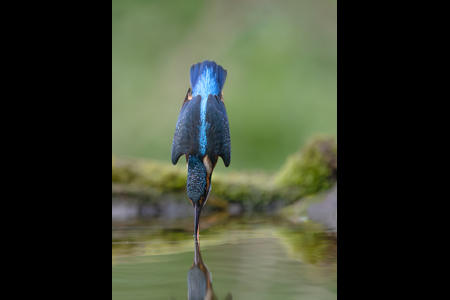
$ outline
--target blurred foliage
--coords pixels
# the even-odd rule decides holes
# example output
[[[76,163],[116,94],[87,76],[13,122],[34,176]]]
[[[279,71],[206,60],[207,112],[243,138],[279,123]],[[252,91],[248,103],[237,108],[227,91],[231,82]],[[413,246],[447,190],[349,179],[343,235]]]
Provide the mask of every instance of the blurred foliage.
[[[321,191],[329,188],[336,179],[337,173],[337,147],[334,138],[321,137],[312,139],[303,150],[289,158],[281,170],[277,173],[275,177],[261,171],[257,172],[231,172],[224,174],[213,174],[211,194],[211,200],[223,206],[219,200],[223,199],[229,202],[240,202],[249,209],[265,207],[269,203],[280,201],[286,204],[291,203],[303,196]],[[181,192],[184,196],[187,176],[185,168],[176,167],[170,164],[140,159],[127,159],[119,158],[112,156],[112,172],[113,194],[136,196],[142,195],[146,196],[157,195],[164,192]]]
[[[136,1],[112,0],[112,153],[122,157],[139,157],[169,162],[172,140],[180,108],[189,85],[189,69],[192,64],[206,59],[215,60],[229,72],[224,89],[224,96],[229,118],[232,144],[232,161],[228,169],[219,162],[216,172],[253,169],[276,171],[285,162],[285,158],[304,144],[309,136],[320,133],[337,136],[337,14],[336,1],[285,0],[196,1]]]
[[[277,174],[275,181],[277,185],[284,187],[299,187],[305,195],[314,194],[320,191],[328,189],[337,179],[337,145],[334,138],[326,137],[319,137],[312,140],[301,150],[292,156],[288,158],[285,164]]]

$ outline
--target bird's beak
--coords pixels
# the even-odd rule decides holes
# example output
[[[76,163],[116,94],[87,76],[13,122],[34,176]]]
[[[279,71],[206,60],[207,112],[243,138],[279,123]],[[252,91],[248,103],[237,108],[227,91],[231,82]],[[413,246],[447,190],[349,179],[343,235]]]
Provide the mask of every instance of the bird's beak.
[[[194,205],[195,213],[195,229],[194,236],[199,236],[199,220],[202,208],[201,204],[200,206]]]

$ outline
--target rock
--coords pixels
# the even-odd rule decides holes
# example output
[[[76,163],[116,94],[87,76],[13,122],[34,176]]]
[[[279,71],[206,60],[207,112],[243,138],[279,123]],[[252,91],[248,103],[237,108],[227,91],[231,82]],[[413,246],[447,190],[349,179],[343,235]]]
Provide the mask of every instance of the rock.
[[[323,201],[309,206],[308,210],[308,216],[311,221],[323,224],[329,229],[333,230],[337,229],[337,182],[332,189]]]

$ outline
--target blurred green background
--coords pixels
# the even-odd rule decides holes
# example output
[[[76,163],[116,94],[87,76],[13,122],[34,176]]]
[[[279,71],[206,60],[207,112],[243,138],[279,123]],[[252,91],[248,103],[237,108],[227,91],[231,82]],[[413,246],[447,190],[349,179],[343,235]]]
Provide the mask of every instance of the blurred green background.
[[[337,136],[337,1],[321,0],[266,1],[262,0],[228,1],[179,0],[169,1],[136,1],[112,0],[112,153],[118,156],[147,158],[170,162],[171,148],[174,131],[180,108],[189,87],[189,69],[192,64],[208,59],[215,61],[227,70],[228,75],[224,88],[224,97],[229,118],[232,147],[232,158],[229,170],[254,169],[276,171],[285,161],[287,156],[295,152],[311,137],[319,133]],[[222,171],[227,170],[220,161],[216,169]],[[180,166],[186,168],[182,160]]]

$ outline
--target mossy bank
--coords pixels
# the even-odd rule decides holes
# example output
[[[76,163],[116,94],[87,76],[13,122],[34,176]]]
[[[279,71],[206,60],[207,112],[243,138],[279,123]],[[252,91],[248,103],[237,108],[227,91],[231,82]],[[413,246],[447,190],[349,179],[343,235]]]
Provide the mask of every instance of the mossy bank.
[[[305,147],[287,159],[285,164],[274,175],[262,172],[232,172],[225,174],[213,173],[212,188],[208,204],[212,206],[224,208],[230,203],[239,204],[246,209],[257,210],[263,210],[269,207],[289,204],[305,196],[313,194],[329,188],[337,181],[337,145],[334,138],[326,137],[315,137],[308,142]],[[120,158],[112,156],[112,197],[130,198],[145,202],[156,203],[161,196],[169,197],[177,201],[186,201],[186,169],[173,166],[172,164],[146,160]]]

